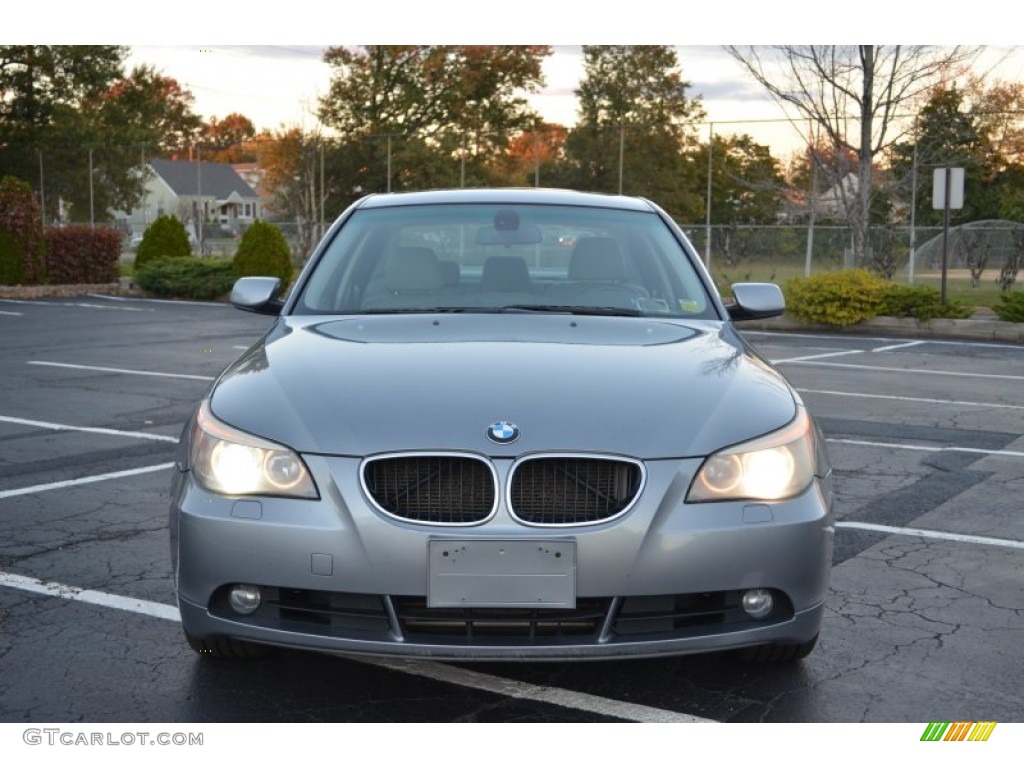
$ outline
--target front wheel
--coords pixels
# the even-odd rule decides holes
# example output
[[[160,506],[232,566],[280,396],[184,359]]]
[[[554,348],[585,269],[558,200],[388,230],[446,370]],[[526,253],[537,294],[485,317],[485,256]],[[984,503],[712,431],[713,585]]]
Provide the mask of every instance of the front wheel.
[[[186,631],[184,633],[187,641],[192,650],[203,657],[225,660],[259,659],[270,655],[274,649],[268,646],[262,645],[224,636],[214,636],[202,638],[193,635]]]
[[[742,661],[760,663],[793,662],[807,657],[814,649],[819,635],[815,636],[804,643],[769,645],[756,646],[737,650],[737,655]]]

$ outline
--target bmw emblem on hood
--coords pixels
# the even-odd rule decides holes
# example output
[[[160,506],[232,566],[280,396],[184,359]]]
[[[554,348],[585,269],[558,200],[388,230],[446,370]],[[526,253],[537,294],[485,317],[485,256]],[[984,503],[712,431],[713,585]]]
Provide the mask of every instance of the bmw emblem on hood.
[[[508,421],[498,421],[490,425],[486,433],[489,440],[499,444],[506,444],[514,442],[520,437],[520,431],[516,425]]]

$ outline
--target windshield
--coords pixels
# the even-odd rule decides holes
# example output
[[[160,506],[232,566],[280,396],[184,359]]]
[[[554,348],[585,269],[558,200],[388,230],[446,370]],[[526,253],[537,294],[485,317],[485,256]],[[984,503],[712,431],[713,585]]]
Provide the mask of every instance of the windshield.
[[[294,308],[298,314],[348,314],[438,311],[459,312],[562,312],[648,316],[716,317],[707,293],[682,245],[655,212],[560,205],[440,204],[365,209],[354,212],[318,262]]]

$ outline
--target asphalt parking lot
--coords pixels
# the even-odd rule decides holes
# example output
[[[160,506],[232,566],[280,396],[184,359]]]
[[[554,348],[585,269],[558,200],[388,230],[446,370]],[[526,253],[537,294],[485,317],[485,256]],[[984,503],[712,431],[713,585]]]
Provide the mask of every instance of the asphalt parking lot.
[[[218,305],[85,297],[0,304],[0,722],[360,721],[642,721],[899,722],[1024,720],[1024,390],[1024,345],[749,332],[747,337],[791,378],[827,434],[840,502],[831,595],[820,644],[806,661],[792,665],[753,666],[723,654],[665,660],[534,665],[359,661],[291,651],[252,663],[216,663],[191,653],[175,620],[166,524],[169,468],[180,428],[215,375],[263,332],[271,320]]]

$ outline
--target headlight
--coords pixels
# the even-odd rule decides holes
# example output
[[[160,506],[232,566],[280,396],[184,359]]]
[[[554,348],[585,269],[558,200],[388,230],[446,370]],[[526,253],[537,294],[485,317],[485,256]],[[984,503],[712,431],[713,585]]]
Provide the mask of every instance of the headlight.
[[[210,411],[208,402],[204,401],[200,407],[192,432],[190,459],[191,468],[200,484],[212,492],[229,495],[268,495],[307,498],[320,498],[307,468],[299,456],[288,448],[237,430],[217,420]]]
[[[813,427],[804,409],[798,406],[796,418],[781,430],[766,436],[725,449],[708,457],[700,468],[687,495],[687,502],[698,502],[743,499],[771,501],[791,497],[801,492],[810,484],[815,472],[815,440]]]

